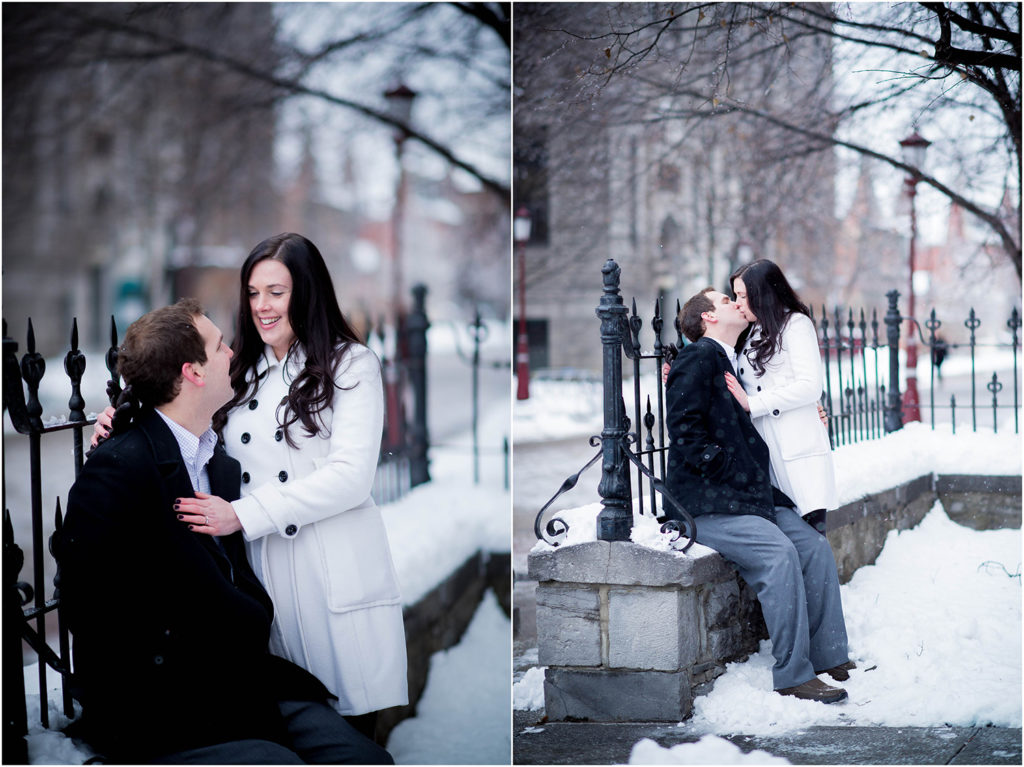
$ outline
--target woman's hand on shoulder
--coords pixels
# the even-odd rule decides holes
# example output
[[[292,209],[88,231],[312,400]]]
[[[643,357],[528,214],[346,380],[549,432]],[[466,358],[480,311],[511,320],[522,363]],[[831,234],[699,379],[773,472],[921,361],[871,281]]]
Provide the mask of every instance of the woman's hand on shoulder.
[[[90,441],[91,447],[96,447],[101,439],[109,437],[113,417],[115,410],[112,406],[108,406],[102,412],[98,414],[94,426],[94,430]]]

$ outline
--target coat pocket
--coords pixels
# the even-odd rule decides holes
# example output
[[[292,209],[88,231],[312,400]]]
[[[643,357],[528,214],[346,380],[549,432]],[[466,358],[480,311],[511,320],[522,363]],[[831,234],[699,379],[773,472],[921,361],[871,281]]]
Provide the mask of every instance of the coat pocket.
[[[809,405],[791,410],[774,419],[768,418],[766,424],[771,431],[771,439],[770,448],[785,460],[790,460],[829,453],[831,449],[826,428],[819,418],[816,405]]]
[[[317,544],[326,581],[325,585],[330,612],[338,613],[380,605],[400,604],[401,600],[384,525],[375,505],[350,510],[316,524]]]

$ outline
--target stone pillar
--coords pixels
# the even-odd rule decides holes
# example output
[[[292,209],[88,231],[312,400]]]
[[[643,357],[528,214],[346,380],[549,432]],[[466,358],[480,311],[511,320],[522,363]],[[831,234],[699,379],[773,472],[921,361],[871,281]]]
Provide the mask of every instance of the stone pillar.
[[[722,674],[726,663],[741,659],[756,651],[760,639],[767,636],[756,597],[719,553],[697,546],[686,556],[621,541],[596,541],[545,552],[533,552],[529,559],[530,578],[538,580],[537,599],[538,664],[547,667],[545,686],[546,712],[550,720],[587,719],[594,721],[680,721],[691,714],[695,687]]]

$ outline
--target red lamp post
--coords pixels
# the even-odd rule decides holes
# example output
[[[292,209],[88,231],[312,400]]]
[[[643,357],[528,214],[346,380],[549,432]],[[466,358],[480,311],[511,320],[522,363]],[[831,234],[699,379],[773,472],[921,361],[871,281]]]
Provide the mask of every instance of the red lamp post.
[[[513,237],[517,245],[519,273],[519,313],[518,332],[516,356],[517,385],[517,400],[524,400],[529,398],[529,352],[525,310],[526,306],[525,295],[526,291],[525,282],[525,246],[530,237],[531,229],[531,220],[529,212],[525,207],[521,207],[516,213],[513,223]]]
[[[904,180],[910,203],[911,234],[909,249],[909,272],[908,317],[913,319],[915,312],[915,299],[914,280],[917,230],[916,209],[916,189],[920,176],[919,170],[923,165],[927,148],[931,143],[915,131],[909,137],[899,142],[901,146],[904,162],[914,169]],[[917,386],[917,342],[916,329],[912,324],[907,334],[906,349],[906,389],[903,399],[903,422],[920,421],[919,397]]]

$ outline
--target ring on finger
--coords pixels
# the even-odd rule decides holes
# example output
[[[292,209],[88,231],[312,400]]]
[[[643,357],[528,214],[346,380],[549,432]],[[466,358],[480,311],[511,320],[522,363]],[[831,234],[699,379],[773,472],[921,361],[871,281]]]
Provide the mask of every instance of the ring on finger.
[[[204,516],[204,526],[209,526],[209,518],[208,516]]]

